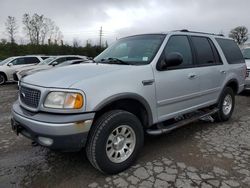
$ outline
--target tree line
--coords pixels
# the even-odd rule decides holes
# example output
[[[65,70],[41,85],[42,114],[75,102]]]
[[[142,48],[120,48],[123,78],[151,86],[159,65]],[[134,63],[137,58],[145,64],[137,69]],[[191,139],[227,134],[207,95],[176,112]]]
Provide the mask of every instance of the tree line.
[[[107,41],[104,46],[93,45],[87,40],[85,47],[80,46],[80,41],[73,41],[73,46],[67,45],[69,44],[64,44],[63,35],[59,28],[54,21],[49,18],[45,17],[44,15],[40,15],[36,13],[32,15],[25,13],[22,18],[23,30],[28,40],[27,44],[17,44],[17,36],[19,29],[16,18],[12,16],[8,16],[5,23],[5,33],[8,39],[0,39],[0,59],[4,59],[11,56],[19,56],[33,54],[56,55],[70,55],[68,54],[77,55],[83,55],[91,57],[94,57],[100,53],[108,46]]]
[[[9,15],[5,23],[5,29],[8,39],[9,40],[3,39],[0,40],[0,59],[3,59],[12,56],[33,54],[56,55],[63,55],[72,54],[85,55],[90,57],[94,57],[104,50],[108,45],[106,40],[105,46],[93,45],[87,41],[85,47],[80,46],[80,41],[74,39],[72,46],[64,44],[63,39],[63,35],[59,28],[54,21],[49,18],[45,17],[44,15],[40,15],[36,13],[32,15],[25,13],[22,18],[23,30],[29,42],[26,44],[17,44],[16,40],[16,36],[19,28],[16,18]],[[230,31],[228,36],[236,41],[238,45],[242,46],[248,39],[248,29],[244,26],[238,26]]]

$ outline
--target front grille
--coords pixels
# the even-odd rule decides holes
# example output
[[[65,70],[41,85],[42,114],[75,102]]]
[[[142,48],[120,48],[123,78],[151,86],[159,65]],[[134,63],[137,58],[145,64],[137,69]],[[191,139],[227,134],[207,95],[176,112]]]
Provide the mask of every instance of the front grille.
[[[41,93],[39,90],[34,89],[22,86],[21,85],[19,93],[21,102],[27,106],[33,108],[37,108],[39,104]]]

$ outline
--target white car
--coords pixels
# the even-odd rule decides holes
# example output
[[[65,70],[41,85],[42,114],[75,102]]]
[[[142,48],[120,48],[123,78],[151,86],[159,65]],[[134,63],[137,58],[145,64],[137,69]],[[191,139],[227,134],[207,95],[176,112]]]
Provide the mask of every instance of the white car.
[[[1,85],[8,81],[14,81],[13,77],[13,73],[19,70],[20,68],[31,65],[35,65],[41,62],[48,57],[46,56],[19,56],[15,57],[11,57],[4,60],[0,62],[0,85]]]
[[[245,83],[245,88],[246,90],[250,90],[250,48],[246,48],[242,50],[243,56],[244,56],[247,67],[247,72],[248,72]]]

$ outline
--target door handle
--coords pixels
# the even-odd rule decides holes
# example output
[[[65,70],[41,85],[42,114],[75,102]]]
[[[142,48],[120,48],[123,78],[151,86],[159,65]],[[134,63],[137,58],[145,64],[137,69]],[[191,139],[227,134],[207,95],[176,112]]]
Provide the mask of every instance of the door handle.
[[[226,74],[226,71],[224,70],[220,70],[220,73],[225,74]]]
[[[194,79],[198,76],[197,75],[192,73],[193,74],[189,74],[188,77],[190,79]]]

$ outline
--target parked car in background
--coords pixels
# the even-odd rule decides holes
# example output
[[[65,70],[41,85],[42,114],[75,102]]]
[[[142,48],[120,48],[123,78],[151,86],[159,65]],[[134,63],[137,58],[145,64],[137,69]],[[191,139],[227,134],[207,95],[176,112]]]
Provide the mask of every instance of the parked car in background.
[[[20,69],[13,74],[13,77],[15,81],[19,81],[22,77],[30,74],[36,72],[43,70],[49,69],[62,63],[66,61],[73,60],[85,60],[89,59],[85,56],[71,55],[65,55],[63,56],[54,56],[47,59],[34,66],[30,66],[24,67]]]
[[[250,48],[246,48],[242,50],[243,55],[245,59],[247,67],[247,75],[245,84],[245,88],[246,90],[250,90]]]
[[[34,73],[49,69],[54,68],[65,66],[77,64],[92,62],[87,59],[76,59],[78,60],[73,60],[62,62],[63,63],[53,65],[41,66],[37,68],[33,69],[20,71],[16,73],[16,75],[18,79],[19,80],[24,77],[28,75],[34,74]]]
[[[54,66],[56,67],[60,67],[69,65],[73,65],[85,63],[92,62],[91,60],[85,59],[79,59],[77,60],[71,60],[63,62],[60,64]]]
[[[23,56],[11,57],[4,60],[0,63],[0,85],[3,84],[8,81],[14,81],[13,77],[13,73],[22,68],[23,67],[29,66],[31,65],[35,65],[43,61],[44,56],[34,56],[30,55],[28,56]]]
[[[112,174],[121,172],[133,164],[143,146],[145,133],[152,135],[160,135],[168,132],[204,117],[211,116],[217,121],[226,121],[230,119],[234,110],[235,102],[235,95],[243,90],[246,73],[246,63],[238,46],[233,40],[218,35],[194,32],[185,30],[159,34],[147,34],[125,37],[117,41],[93,60],[97,63],[90,63],[82,65],[66,66],[36,73],[22,78],[19,84],[19,99],[13,104],[11,125],[14,132],[18,135],[19,133],[43,146],[53,149],[65,151],[72,151],[81,150],[84,146],[89,160],[94,167],[102,172]]]

